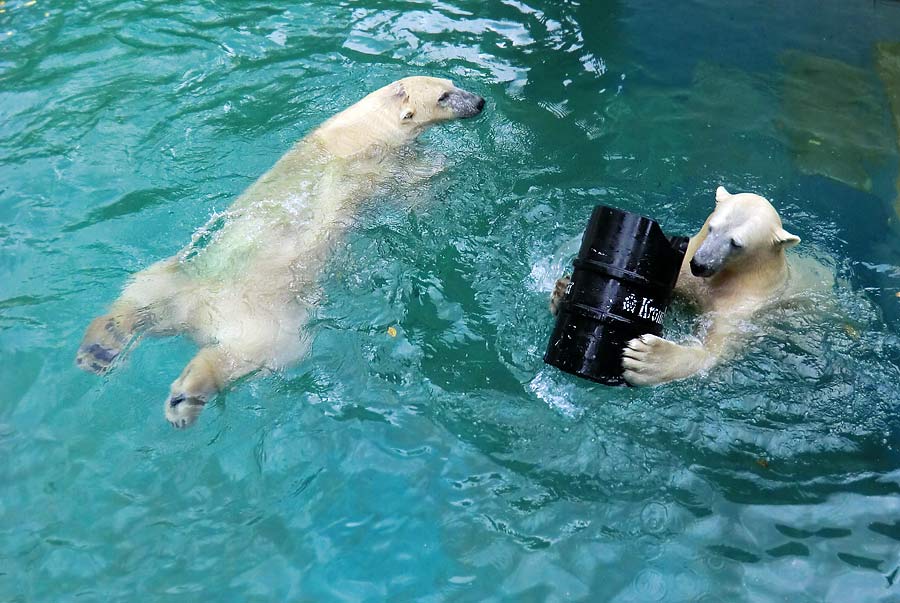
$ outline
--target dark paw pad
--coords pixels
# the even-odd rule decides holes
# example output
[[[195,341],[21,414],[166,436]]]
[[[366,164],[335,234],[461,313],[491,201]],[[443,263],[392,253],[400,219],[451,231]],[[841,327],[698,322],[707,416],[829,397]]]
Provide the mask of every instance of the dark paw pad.
[[[94,343],[80,348],[76,357],[76,364],[81,369],[102,375],[109,371],[113,363],[119,355],[120,350],[109,348],[97,343]]]
[[[118,356],[118,351],[107,348],[99,344],[96,343],[89,346],[85,349],[85,353],[93,357],[99,361],[109,363],[113,361]]]
[[[179,394],[171,397],[169,401],[169,405],[174,408],[186,400],[186,396]]]

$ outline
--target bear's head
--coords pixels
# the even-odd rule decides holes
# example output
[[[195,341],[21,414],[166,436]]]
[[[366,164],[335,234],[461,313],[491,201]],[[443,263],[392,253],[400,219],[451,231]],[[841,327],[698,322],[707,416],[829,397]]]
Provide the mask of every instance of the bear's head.
[[[450,80],[423,76],[416,76],[400,79],[371,93],[352,106],[329,119],[318,128],[316,136],[330,152],[340,156],[352,156],[374,148],[389,149],[403,146],[412,141],[428,127],[443,121],[477,116],[482,110],[486,101],[481,97],[456,87]]]
[[[716,192],[716,207],[704,226],[705,236],[690,262],[691,273],[699,277],[712,277],[727,268],[749,267],[755,263],[764,262],[768,258],[783,254],[784,250],[800,242],[799,238],[784,229],[779,215],[769,201],[758,195],[750,193],[731,194],[721,185]]]
[[[396,81],[383,89],[396,105],[395,115],[401,128],[417,131],[437,123],[453,119],[474,117],[481,112],[485,104],[484,98],[456,87],[451,80],[422,76],[413,76]]]

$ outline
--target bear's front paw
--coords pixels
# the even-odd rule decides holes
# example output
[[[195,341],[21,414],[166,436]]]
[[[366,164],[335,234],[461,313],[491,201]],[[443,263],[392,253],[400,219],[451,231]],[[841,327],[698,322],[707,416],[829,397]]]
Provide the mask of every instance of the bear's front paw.
[[[166,419],[171,425],[177,429],[181,429],[189,427],[193,425],[206,404],[206,400],[195,397],[189,397],[182,393],[173,392],[166,401],[164,405],[164,410]]]
[[[650,334],[646,334],[630,341],[624,350],[622,364],[624,370],[623,375],[628,383],[635,386],[655,385],[689,376],[702,368],[704,352],[701,348],[686,347]]]
[[[550,312],[554,317],[558,314],[561,303],[566,294],[571,283],[571,275],[566,275],[556,281],[549,303]]]

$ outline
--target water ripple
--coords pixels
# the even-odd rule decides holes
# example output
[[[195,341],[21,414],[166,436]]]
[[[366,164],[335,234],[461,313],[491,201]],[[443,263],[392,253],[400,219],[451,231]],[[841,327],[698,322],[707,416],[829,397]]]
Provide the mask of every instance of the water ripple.
[[[828,178],[830,164],[799,172],[784,128],[783,91],[804,83],[785,79],[783,52],[792,48],[846,61],[867,74],[873,41],[890,38],[900,16],[885,3],[782,7],[694,2],[675,15],[667,3],[477,2],[256,3],[7,2],[0,18],[0,387],[0,478],[6,486],[0,506],[0,593],[10,600],[89,600],[197,598],[217,600],[728,601],[877,600],[897,591],[898,434],[897,250],[892,216],[896,155],[892,137],[881,137],[868,192]],[[71,358],[85,324],[113,298],[129,274],[175,252],[306,131],[366,92],[413,71],[449,78],[488,97],[488,112],[476,121],[433,130],[418,151],[442,156],[443,171],[418,188],[387,194],[368,206],[324,273],[316,301],[310,359],[282,373],[244,381],[216,401],[193,432],[173,434],[158,415],[165,386],[194,352],[189,341],[145,341],[113,375],[95,380],[74,370]],[[550,326],[546,294],[570,260],[591,206],[606,203],[652,215],[673,232],[691,233],[712,208],[711,190],[722,183],[771,195],[809,254],[840,276],[832,296],[777,308],[748,338],[746,353],[701,378],[650,390],[603,388],[553,371],[540,361]],[[677,338],[692,333],[690,311],[676,306],[666,329]],[[887,110],[872,73],[861,105]]]

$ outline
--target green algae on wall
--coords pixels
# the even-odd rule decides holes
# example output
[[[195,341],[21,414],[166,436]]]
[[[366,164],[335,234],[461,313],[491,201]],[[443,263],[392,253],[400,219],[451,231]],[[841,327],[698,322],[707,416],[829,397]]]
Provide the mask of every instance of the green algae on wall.
[[[781,60],[785,68],[783,76],[783,128],[797,168],[805,174],[826,176],[868,193],[872,188],[871,166],[882,165],[895,153],[895,142],[884,127],[886,120],[885,110],[877,85],[870,71],[836,60],[793,50],[782,53]]]
[[[898,146],[900,146],[900,43],[881,42],[877,44],[875,49],[877,70],[888,98],[893,118],[895,133],[898,137]],[[897,186],[897,196],[894,202],[895,213],[900,217],[900,175],[898,175]]]

